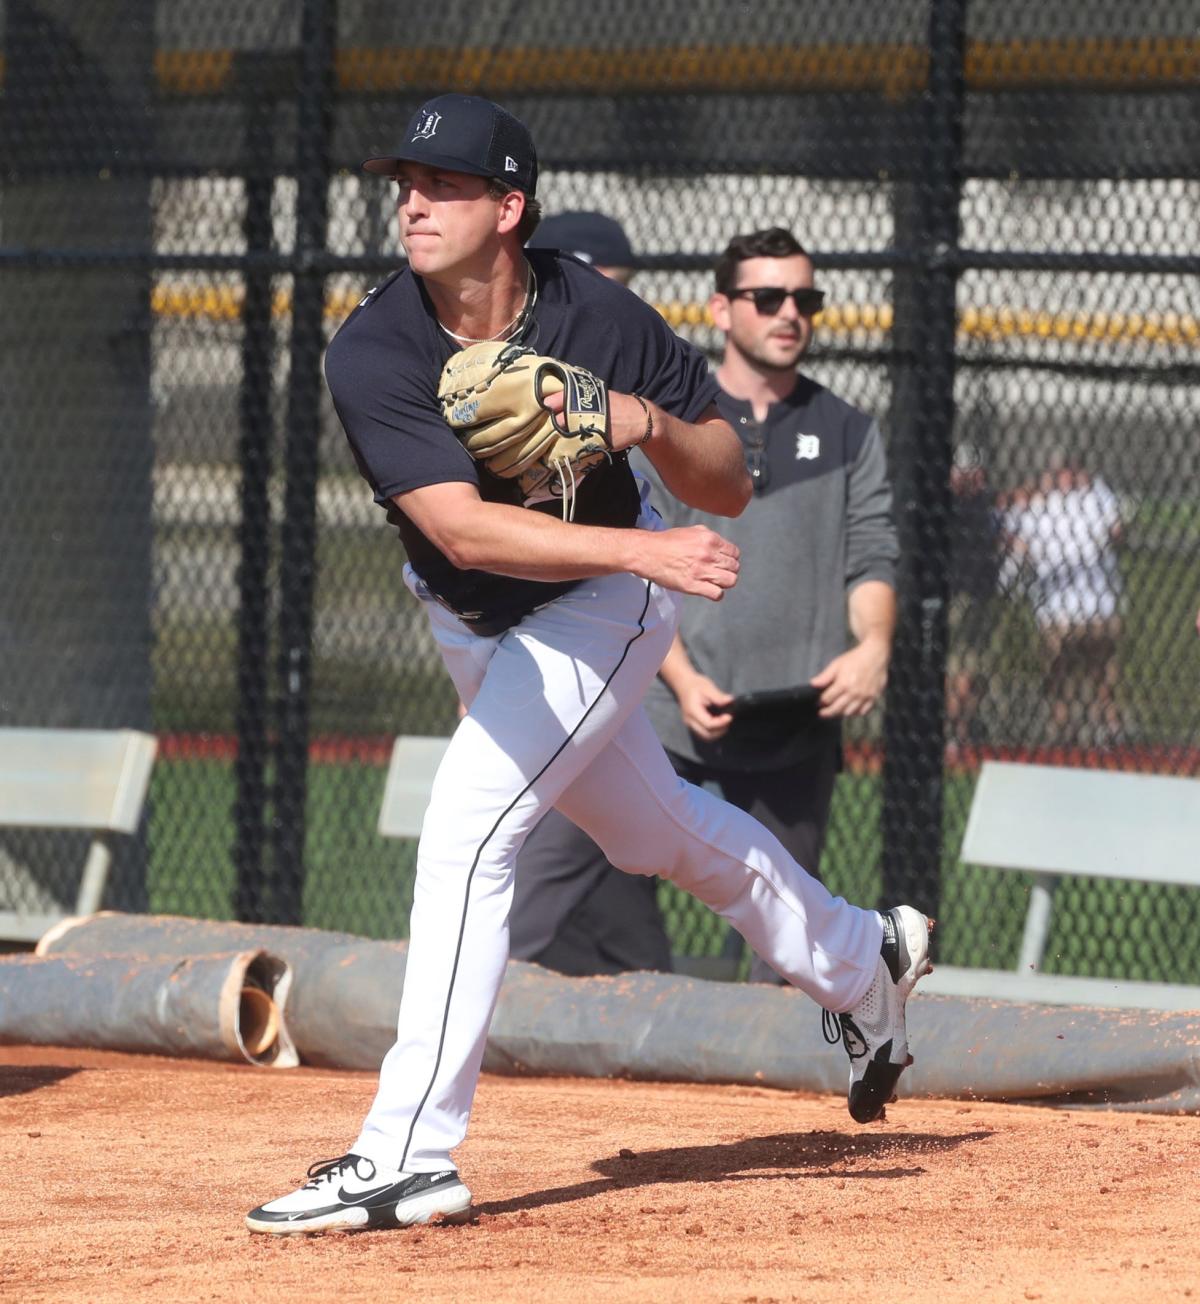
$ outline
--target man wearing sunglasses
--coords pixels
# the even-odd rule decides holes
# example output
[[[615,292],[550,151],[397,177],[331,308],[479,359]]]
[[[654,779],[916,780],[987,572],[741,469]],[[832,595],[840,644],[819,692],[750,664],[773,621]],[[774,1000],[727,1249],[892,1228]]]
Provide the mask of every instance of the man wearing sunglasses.
[[[742,552],[740,583],[718,605],[684,599],[679,629],[646,705],[658,733],[684,779],[716,790],[765,824],[811,873],[818,874],[835,779],[841,763],[841,720],[870,713],[885,689],[895,621],[894,575],[898,552],[882,438],[875,421],[796,369],[813,341],[813,318],[824,302],[809,255],[788,231],[774,228],[732,238],[717,264],[709,312],[726,339],[718,372],[718,409],[741,439],[755,492],[743,516],[720,526]],[[710,518],[660,491],[655,497],[669,526],[709,523]],[[762,981],[781,981],[757,956],[750,977]]]

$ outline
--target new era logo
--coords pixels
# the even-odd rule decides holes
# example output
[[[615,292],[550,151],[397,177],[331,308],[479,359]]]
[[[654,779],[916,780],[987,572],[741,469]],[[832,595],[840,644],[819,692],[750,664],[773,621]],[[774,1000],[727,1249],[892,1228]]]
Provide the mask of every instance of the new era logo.
[[[518,165],[512,157],[506,155],[504,162],[504,168],[506,172],[516,172],[519,170]]]

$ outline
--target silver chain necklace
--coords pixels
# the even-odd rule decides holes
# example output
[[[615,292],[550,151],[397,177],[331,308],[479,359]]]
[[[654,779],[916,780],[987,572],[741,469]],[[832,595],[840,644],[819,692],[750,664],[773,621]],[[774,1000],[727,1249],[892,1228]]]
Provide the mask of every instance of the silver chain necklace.
[[[438,319],[438,325],[449,336],[460,343],[467,344],[506,340],[522,327],[536,304],[538,286],[531,266],[526,260],[526,287],[524,300],[516,315],[499,331],[488,337],[469,337],[452,331]]]

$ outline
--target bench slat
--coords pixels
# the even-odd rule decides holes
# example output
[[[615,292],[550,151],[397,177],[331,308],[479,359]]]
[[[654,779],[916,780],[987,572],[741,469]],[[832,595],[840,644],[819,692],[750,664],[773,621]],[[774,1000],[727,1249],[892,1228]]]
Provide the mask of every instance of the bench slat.
[[[419,837],[434,777],[450,741],[448,737],[400,735],[395,740],[378,821],[378,832],[384,837],[413,838]]]
[[[983,764],[960,853],[963,861],[995,867],[1055,874],[1071,874],[1200,887],[1200,779],[988,761]]]
[[[966,968],[938,964],[932,973],[917,986],[915,996],[960,996],[1002,1001],[1029,1002],[1054,1005],[1077,1005],[1154,1010],[1200,1010],[1200,987],[1154,982]]]
[[[0,729],[0,825],[19,827],[81,828],[132,833],[138,828],[156,748],[156,740],[150,735],[130,730],[15,729]]]

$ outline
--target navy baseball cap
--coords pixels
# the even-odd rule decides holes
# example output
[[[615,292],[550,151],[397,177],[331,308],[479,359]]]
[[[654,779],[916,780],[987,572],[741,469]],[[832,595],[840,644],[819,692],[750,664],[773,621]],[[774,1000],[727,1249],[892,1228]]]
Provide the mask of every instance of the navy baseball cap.
[[[636,268],[637,260],[625,231],[617,220],[599,212],[589,211],[572,211],[544,218],[527,244],[533,248],[554,248],[574,255],[583,261],[600,267]]]
[[[401,160],[500,180],[532,197],[536,194],[538,164],[532,138],[526,126],[516,117],[486,98],[449,92],[428,101],[414,114],[406,129],[404,145],[391,154],[366,160],[362,166],[367,172],[391,176]]]

